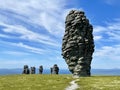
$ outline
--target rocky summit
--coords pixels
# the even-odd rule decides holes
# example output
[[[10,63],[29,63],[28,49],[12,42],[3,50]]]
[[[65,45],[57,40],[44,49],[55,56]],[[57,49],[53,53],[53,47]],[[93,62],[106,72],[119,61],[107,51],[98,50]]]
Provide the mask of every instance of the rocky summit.
[[[62,55],[66,62],[70,71],[73,75],[75,77],[85,76],[89,76],[92,74],[90,73],[91,67],[92,55],[94,51],[94,43],[93,36],[92,31],[93,33],[93,27],[89,22],[89,21],[86,17],[84,12],[83,11],[75,10],[71,10],[66,17],[65,26],[65,31],[62,42]]]

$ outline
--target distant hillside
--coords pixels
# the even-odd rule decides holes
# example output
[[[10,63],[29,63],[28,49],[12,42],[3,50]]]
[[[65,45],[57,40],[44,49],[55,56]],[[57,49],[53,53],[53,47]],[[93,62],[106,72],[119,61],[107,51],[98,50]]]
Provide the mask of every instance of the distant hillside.
[[[91,71],[92,75],[120,75],[120,69],[92,69]]]
[[[0,75],[4,75],[13,74],[21,74],[22,72],[21,73],[22,69],[0,69]]]
[[[92,69],[91,71],[92,75],[120,75],[120,69]],[[13,74],[21,74],[22,73],[22,69],[0,69],[0,75],[4,75]],[[63,74],[71,74],[68,69],[60,69],[60,72],[58,73]],[[44,74],[50,74],[50,70],[48,69],[44,69],[43,75]],[[37,68],[36,73],[38,73],[38,69]]]

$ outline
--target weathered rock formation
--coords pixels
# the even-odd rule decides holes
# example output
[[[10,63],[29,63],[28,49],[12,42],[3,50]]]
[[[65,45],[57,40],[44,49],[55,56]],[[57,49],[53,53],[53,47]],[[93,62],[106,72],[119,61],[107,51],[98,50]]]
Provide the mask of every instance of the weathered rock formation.
[[[30,72],[31,74],[35,74],[36,72],[36,68],[35,67],[31,67],[31,71]]]
[[[52,67],[53,70],[53,74],[59,74],[59,68],[56,63],[55,65],[54,63],[53,69]]]
[[[50,68],[50,73],[53,74],[53,67]]]
[[[43,66],[41,66],[43,65],[39,66],[39,74],[42,74],[43,72]]]
[[[24,65],[22,74],[29,74],[30,72],[28,65]]]
[[[66,18],[65,25],[65,33],[63,38],[62,47],[62,55],[68,65],[69,70],[70,70],[73,75],[78,77],[81,76],[90,76],[90,72],[91,66],[92,55],[94,51],[94,44],[92,32],[93,32],[93,28],[91,24],[90,24],[88,19],[86,17],[84,12],[82,11],[75,10],[71,10],[67,16]]]

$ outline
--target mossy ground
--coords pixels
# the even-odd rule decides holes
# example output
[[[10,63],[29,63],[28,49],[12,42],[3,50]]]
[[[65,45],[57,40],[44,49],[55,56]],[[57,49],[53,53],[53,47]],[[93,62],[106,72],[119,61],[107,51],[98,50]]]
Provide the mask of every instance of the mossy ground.
[[[72,79],[73,78],[69,75],[9,75],[7,76],[0,76],[0,90],[64,90],[64,88],[66,88],[69,84],[69,83]]]
[[[68,87],[70,81],[74,80],[71,75],[7,75],[5,76],[0,76],[0,90],[65,90],[66,87]],[[90,77],[81,77],[76,81],[78,82],[76,82],[79,86],[78,90],[120,90],[120,76],[92,76]]]
[[[77,90],[120,90],[120,76],[94,76],[90,77],[83,77],[79,78],[79,81],[75,82],[79,85],[79,89]]]

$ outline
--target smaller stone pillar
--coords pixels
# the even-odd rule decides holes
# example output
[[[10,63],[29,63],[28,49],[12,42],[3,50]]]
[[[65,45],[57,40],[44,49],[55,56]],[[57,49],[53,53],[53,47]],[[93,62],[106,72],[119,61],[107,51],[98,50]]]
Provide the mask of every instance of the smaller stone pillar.
[[[59,74],[59,68],[56,63],[53,67],[53,74]]]
[[[22,74],[29,74],[30,72],[28,65],[24,65]]]
[[[39,74],[42,74],[43,72],[43,66],[41,66],[43,65],[39,66]]]

